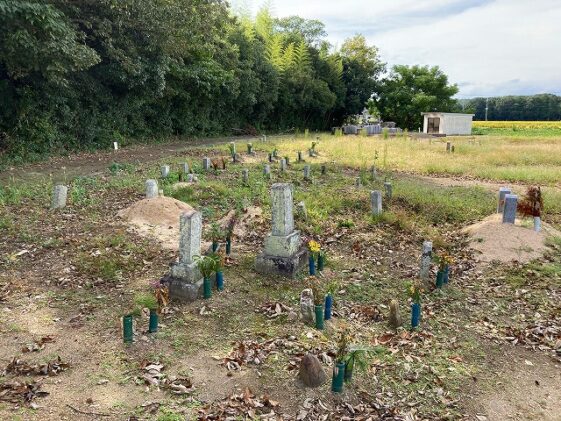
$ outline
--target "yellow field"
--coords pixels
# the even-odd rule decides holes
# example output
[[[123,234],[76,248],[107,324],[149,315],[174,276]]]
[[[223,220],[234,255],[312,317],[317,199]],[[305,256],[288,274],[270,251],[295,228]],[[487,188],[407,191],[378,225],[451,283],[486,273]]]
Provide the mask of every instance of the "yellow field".
[[[561,121],[473,121],[473,128],[493,128],[500,129],[504,128],[506,129],[517,128],[522,130],[527,129],[557,129],[561,130]]]

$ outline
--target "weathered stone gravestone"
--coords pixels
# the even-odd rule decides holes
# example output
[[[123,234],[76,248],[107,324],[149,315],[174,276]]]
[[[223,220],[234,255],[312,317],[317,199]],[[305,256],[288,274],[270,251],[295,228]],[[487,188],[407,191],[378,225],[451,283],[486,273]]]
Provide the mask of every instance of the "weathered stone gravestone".
[[[392,184],[389,182],[385,182],[384,184],[386,199],[391,201],[393,192],[392,188]]]
[[[402,324],[402,321],[399,309],[399,305],[398,301],[394,299],[395,300],[391,300],[389,307],[390,309],[388,322],[390,326],[394,329],[398,329]]]
[[[451,153],[454,153],[455,151],[455,145],[451,145]]]
[[[171,298],[181,301],[190,302],[196,300],[201,294],[203,283],[203,278],[193,257],[201,255],[202,217],[202,213],[194,211],[182,213],[180,217],[179,261],[171,266],[170,275],[168,279]]]
[[[150,179],[148,180],[147,180],[145,184],[146,190],[146,198],[149,199],[158,197],[159,193],[158,184],[156,180]]]
[[[212,159],[204,157],[206,158],[203,158],[203,170],[205,171],[209,171],[211,168],[211,160]]]
[[[302,153],[303,152],[299,151],[297,153],[297,160],[298,162],[302,162],[303,158],[302,160]]]
[[[322,165],[321,168],[321,174],[324,175],[326,174],[327,169],[326,165]]]
[[[248,185],[249,183],[249,170],[247,169],[243,169],[242,172],[242,182],[244,185]]]
[[[284,158],[280,160],[280,170],[284,172],[285,170],[286,172],[286,169],[287,163],[285,159]]]
[[[451,151],[451,142],[448,141],[446,144],[446,150],[449,154]]]
[[[517,206],[518,196],[513,194],[506,194],[505,196],[502,222],[507,223],[514,224],[516,218]]]
[[[302,359],[300,363],[299,373],[299,377],[305,386],[313,388],[318,387],[325,383],[327,377],[318,358],[314,355],[308,352]]]
[[[163,189],[159,189],[158,193],[159,197],[164,197],[164,191]]]
[[[315,322],[315,315],[314,300],[313,293],[311,289],[304,289],[301,294],[300,301],[300,309],[301,317],[304,323],[313,325]]]
[[[272,228],[271,233],[265,240],[264,252],[256,257],[256,270],[261,273],[293,277],[307,261],[307,249],[302,244],[299,231],[295,230],[293,208],[293,198],[292,185],[285,183],[276,183],[271,187],[272,207]]]
[[[431,241],[424,241],[423,244],[421,260],[420,271],[420,279],[426,280],[429,278],[432,259],[432,251],[433,245]]]
[[[248,155],[253,155],[253,144],[251,143],[247,143],[247,151]]]
[[[371,210],[373,215],[377,216],[381,214],[383,210],[382,209],[382,195],[381,191],[371,191],[370,197],[371,201]]]
[[[503,213],[505,201],[505,197],[507,194],[511,194],[511,190],[509,188],[505,187],[501,187],[499,190],[498,202],[497,209],[497,213]]]
[[[360,177],[357,177],[355,180],[355,186],[358,187],[362,187],[362,182]]]
[[[375,180],[377,176],[377,171],[375,166],[373,165],[371,168],[371,176],[372,180]]]
[[[296,212],[300,220],[307,221],[307,211],[305,203],[302,201],[298,203],[296,207],[297,211]]]
[[[114,150],[118,150],[119,148],[118,142],[113,142]]]
[[[161,167],[161,177],[163,178],[167,178],[169,176],[170,172],[170,167],[168,165],[164,165],[162,166]]]
[[[266,176],[270,177],[271,174],[271,170],[270,165],[265,165],[263,170],[263,174]]]
[[[190,170],[189,164],[187,163],[182,163],[181,165],[182,173],[186,175],[187,174],[189,174]]]
[[[311,169],[310,165],[305,165],[303,171],[304,175],[304,179],[306,180],[310,180],[311,178]]]
[[[66,207],[67,198],[68,190],[67,186],[60,184],[54,186],[52,198],[51,209],[61,209]]]

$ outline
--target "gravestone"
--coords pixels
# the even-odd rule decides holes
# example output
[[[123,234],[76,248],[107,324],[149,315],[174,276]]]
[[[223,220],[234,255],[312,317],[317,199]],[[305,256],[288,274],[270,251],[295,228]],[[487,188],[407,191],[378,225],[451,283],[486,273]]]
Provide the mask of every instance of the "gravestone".
[[[421,260],[420,271],[420,279],[426,280],[429,278],[432,259],[432,251],[433,245],[431,241],[424,241],[423,244]]]
[[[305,204],[306,203],[302,201],[298,203],[296,207],[296,212],[300,220],[305,221],[307,221],[307,209]]]
[[[318,358],[314,355],[308,352],[302,359],[300,363],[299,372],[299,377],[305,386],[313,388],[318,387],[325,383],[327,377]]]
[[[321,174],[324,175],[326,174],[327,169],[326,165],[322,165],[321,168]]]
[[[248,185],[249,183],[249,170],[247,169],[243,169],[242,172],[242,181],[244,185]]]
[[[247,143],[247,151],[248,155],[252,155],[253,153],[253,147],[252,143]]]
[[[68,190],[67,186],[60,184],[54,186],[52,198],[51,209],[61,209],[66,207],[67,198]]]
[[[287,166],[290,165],[290,158],[287,156],[284,158]]]
[[[119,148],[118,142],[113,142],[114,150],[118,150]]]
[[[169,290],[171,298],[186,302],[190,302],[195,300],[202,294],[203,278],[193,257],[201,255],[202,217],[201,213],[194,210],[189,212],[181,213],[180,220],[179,257],[179,262],[172,265],[170,275],[166,280],[169,284]]]
[[[370,197],[371,201],[371,210],[373,215],[377,216],[381,214],[382,212],[382,195],[381,191],[371,191]]]
[[[315,321],[315,310],[314,306],[313,293],[311,289],[304,289],[301,294],[300,301],[300,309],[301,317],[304,323],[313,325]]]
[[[273,162],[273,158],[272,153],[269,153],[268,156],[268,161],[269,163]]]
[[[291,184],[285,183],[276,183],[271,187],[272,228],[271,233],[265,240],[265,244],[263,253],[257,256],[255,265],[258,272],[265,274],[270,274],[291,277],[295,276],[301,267],[307,263],[307,248],[302,243],[299,231],[295,230],[293,208],[293,188]]]
[[[161,177],[163,178],[167,178],[169,176],[170,172],[170,167],[167,165],[163,165],[165,166],[161,166]]]
[[[284,172],[285,170],[286,172],[286,166],[287,164],[285,159],[284,158],[280,160],[280,170]]]
[[[505,197],[503,215],[502,222],[507,223],[514,224],[516,218],[517,206],[518,196],[514,194],[506,194]]]
[[[360,187],[362,186],[362,182],[360,177],[357,177],[355,180],[355,185],[356,187]]]
[[[309,180],[311,179],[311,169],[310,165],[305,165],[303,171],[304,175],[304,179]]]
[[[203,170],[205,171],[209,171],[211,168],[211,160],[212,159],[204,157],[206,158],[203,158]]]
[[[371,168],[371,176],[372,180],[375,180],[377,176],[377,171],[375,166],[373,165]]]
[[[386,199],[391,201],[393,192],[392,189],[392,184],[389,182],[385,182],[384,184]]]
[[[448,153],[451,152],[451,142],[448,141],[446,144],[446,150]]]
[[[147,180],[145,184],[146,190],[146,198],[149,199],[158,197],[159,193],[158,184],[156,180],[150,179],[148,180]]]
[[[182,173],[185,174],[189,174],[190,170],[189,165],[188,163],[182,163],[181,165]]]
[[[299,150],[297,154],[298,158],[298,162],[302,162],[302,152],[300,151]]]
[[[399,309],[399,304],[397,300],[393,299],[391,301],[389,306],[390,310],[388,322],[390,326],[394,329],[398,329],[402,324],[402,321]]]
[[[271,174],[271,170],[270,165],[265,165],[264,168],[263,172],[265,176],[270,176]]]
[[[501,187],[499,190],[498,201],[497,209],[497,213],[503,213],[504,207],[505,196],[508,194],[512,194],[510,188],[505,187]]]
[[[451,148],[451,153],[454,153],[455,151],[455,145],[452,145]]]
[[[163,189],[159,189],[158,192],[159,197],[164,197],[164,191]]]

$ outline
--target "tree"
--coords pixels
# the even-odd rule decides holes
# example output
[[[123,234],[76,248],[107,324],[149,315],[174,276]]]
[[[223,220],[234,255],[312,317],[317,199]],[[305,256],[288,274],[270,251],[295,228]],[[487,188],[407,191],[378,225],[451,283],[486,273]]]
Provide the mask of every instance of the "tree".
[[[383,119],[387,121],[395,121],[399,127],[410,129],[418,129],[422,123],[422,112],[435,111],[447,112],[453,111],[456,106],[456,100],[452,98],[458,91],[457,85],[450,85],[447,77],[438,67],[395,65],[389,76],[382,81],[374,99]]]
[[[343,109],[340,109],[338,117],[341,119],[346,115],[358,114],[363,110],[371,96],[375,91],[378,85],[378,77],[385,70],[385,65],[380,59],[377,47],[367,45],[366,38],[362,35],[357,35],[352,38],[346,40],[343,44],[340,52],[343,65],[343,80],[346,86],[345,104]]]

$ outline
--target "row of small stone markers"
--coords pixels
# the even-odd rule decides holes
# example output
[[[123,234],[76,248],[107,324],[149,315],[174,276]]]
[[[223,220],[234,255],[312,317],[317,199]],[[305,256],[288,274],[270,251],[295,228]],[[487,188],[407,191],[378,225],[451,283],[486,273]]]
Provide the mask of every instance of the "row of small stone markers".
[[[497,213],[502,213],[502,222],[507,223],[514,224],[515,222],[517,209],[518,199],[518,195],[512,194],[510,189],[506,187],[501,187],[499,190],[498,204],[497,209]]]

